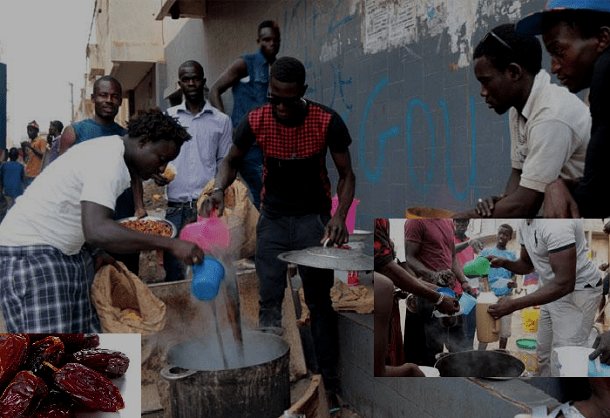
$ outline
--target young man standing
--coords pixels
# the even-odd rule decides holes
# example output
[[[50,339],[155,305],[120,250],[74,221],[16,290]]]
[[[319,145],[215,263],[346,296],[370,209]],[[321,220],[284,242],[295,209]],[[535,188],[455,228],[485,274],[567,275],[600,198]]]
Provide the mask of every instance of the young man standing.
[[[7,209],[10,209],[13,205],[17,197],[23,194],[25,177],[24,166],[17,161],[19,155],[17,148],[14,147],[9,150],[8,155],[9,160],[0,165],[0,199],[3,194],[7,202]]]
[[[248,150],[255,143],[259,144],[264,155],[263,188],[261,195],[261,213],[257,226],[255,265],[260,282],[259,326],[281,333],[281,309],[286,283],[287,264],[277,258],[283,252],[317,246],[324,242],[340,245],[348,241],[348,233],[345,220],[355,192],[355,176],[352,169],[349,148],[351,137],[343,121],[334,110],[302,98],[307,90],[304,65],[293,57],[282,57],[275,62],[271,69],[269,89],[269,103],[250,111],[237,128],[230,151],[222,163],[212,193],[204,203],[203,210],[208,213],[216,207],[221,215],[224,205],[224,191],[234,180]],[[337,365],[338,359],[338,342],[337,317],[330,300],[330,290],[335,282],[333,270],[299,266],[306,302],[311,313],[311,325],[318,365],[329,393],[337,393],[339,384]],[[331,203],[331,186],[325,162],[329,150],[339,176],[337,187],[339,205],[334,215],[330,217]]]
[[[503,298],[487,309],[494,319],[499,319],[516,311],[531,306],[541,305],[537,339],[537,350],[540,376],[558,375],[551,363],[551,355],[553,348],[570,345],[575,346],[587,346],[594,319],[602,294],[602,280],[598,269],[588,257],[588,248],[582,219],[523,219],[517,233],[521,250],[519,258],[513,261],[503,257],[490,256],[491,267],[504,268],[516,274],[526,274],[535,270],[539,273],[540,287],[534,292],[518,298],[510,299]]]
[[[271,66],[275,61],[280,47],[280,32],[278,24],[271,20],[265,20],[259,24],[258,29],[257,43],[260,51],[250,54],[246,54],[234,61],[220,76],[211,88],[209,97],[211,104],[225,113],[225,110],[221,95],[231,87],[233,96],[233,109],[231,119],[235,129],[249,111],[266,103],[269,84],[269,74]],[[256,208],[260,210],[260,195],[262,188],[262,151],[258,145],[254,144],[248,152],[239,171],[249,188]]]
[[[544,11],[533,14],[518,22],[517,31],[542,35],[545,46],[551,57],[551,70],[573,94],[589,87],[590,112],[592,119],[591,138],[587,149],[583,176],[579,179],[571,181],[561,179],[553,182],[547,187],[545,195],[544,213],[545,217],[571,217],[602,218],[610,216],[610,200],[602,198],[607,194],[610,177],[610,166],[607,161],[610,150],[610,47],[610,2],[598,0],[550,0]]]
[[[454,227],[452,219],[408,219],[405,224],[404,231],[406,264],[420,279],[437,287],[451,288],[458,297],[464,292],[472,294],[472,290],[457,259],[454,241]],[[445,324],[432,315],[435,305],[425,298],[417,297],[417,312],[405,318],[405,336],[416,334],[417,338],[405,338],[405,360],[428,366],[434,366],[436,359],[436,354],[443,352],[445,345],[450,352],[472,350],[473,341],[466,336],[466,325],[462,314],[451,319],[451,323]]]
[[[514,273],[504,268],[496,268],[492,267],[489,271],[488,278],[489,284],[491,289],[498,298],[498,300],[512,297],[512,290],[516,285],[514,281]],[[488,256],[501,257],[513,261],[517,260],[514,252],[507,249],[508,242],[512,240],[513,232],[513,228],[507,224],[501,224],[498,229],[496,246],[485,248],[478,255],[486,257]],[[512,319],[512,315],[506,315],[500,319],[499,344],[499,349],[506,349],[508,340],[511,335]],[[479,343],[479,349],[484,350],[487,348],[487,343]],[[507,284],[500,285],[499,279],[510,280]]]
[[[374,334],[374,374],[377,377],[420,376],[424,375],[414,363],[406,363],[396,366],[386,365],[386,355],[388,351],[388,341],[395,286],[420,297],[432,303],[439,312],[446,314],[453,314],[460,310],[457,300],[437,292],[436,287],[418,279],[395,261],[396,257],[394,249],[394,243],[390,237],[389,220],[385,218],[379,218],[375,220],[374,241],[374,267],[375,271],[374,280],[374,319],[375,323]],[[413,339],[414,335],[405,335],[405,339]]]
[[[187,224],[195,221],[197,216],[196,202],[206,184],[216,176],[221,162],[228,152],[232,142],[232,129],[229,117],[209,104],[204,97],[205,80],[203,67],[196,61],[187,61],[180,65],[178,73],[178,82],[184,98],[183,103],[168,109],[167,114],[178,119],[178,122],[192,135],[192,140],[184,144],[177,158],[172,163],[176,169],[176,177],[167,186],[168,208],[165,216],[180,230]],[[170,253],[164,253],[165,281],[183,280],[185,276],[184,265]]]
[[[31,142],[25,141],[21,144],[25,153],[24,157],[26,161],[25,172],[25,187],[29,186],[40,172],[42,168],[42,161],[46,152],[47,147],[47,143],[45,139],[38,135],[39,131],[39,124],[34,120],[27,125],[27,135]]]
[[[91,99],[94,104],[94,117],[82,120],[66,127],[60,139],[60,155],[65,153],[71,146],[90,140],[115,135],[124,136],[127,130],[114,121],[122,101],[122,87],[118,80],[110,76],[102,76],[94,82]],[[133,176],[131,186],[118,197],[114,214],[116,220],[134,216],[141,217],[146,215],[143,199],[143,188],[142,181],[137,176]],[[128,254],[115,254],[114,256],[124,263],[130,271],[137,275],[139,271],[139,253],[132,253]]]
[[[47,166],[59,156],[60,144],[60,140],[61,136],[64,126],[62,122],[58,120],[54,120],[50,122],[49,127],[47,141],[47,145],[48,149],[43,160],[43,169]]]
[[[509,121],[511,144],[511,172],[503,195],[478,199],[475,209],[455,216],[462,218],[482,217],[507,218],[521,218],[537,216],[544,200],[545,187],[558,178],[575,179],[582,176],[591,123],[587,107],[580,99],[559,86],[552,84],[548,73],[541,69],[542,49],[539,42],[535,36],[516,33],[513,24],[503,24],[491,30],[477,46],[474,53],[474,69],[476,77],[481,85],[481,95],[489,106],[499,115],[509,111]]]

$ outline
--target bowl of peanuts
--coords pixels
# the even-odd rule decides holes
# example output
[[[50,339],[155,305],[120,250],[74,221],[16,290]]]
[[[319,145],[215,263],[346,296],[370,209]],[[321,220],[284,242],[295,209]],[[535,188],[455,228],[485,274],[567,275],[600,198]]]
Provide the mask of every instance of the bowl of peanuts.
[[[175,238],[177,235],[177,228],[173,223],[163,218],[152,216],[147,216],[142,218],[132,217],[124,218],[117,221],[125,227],[139,232],[163,236],[171,238]]]

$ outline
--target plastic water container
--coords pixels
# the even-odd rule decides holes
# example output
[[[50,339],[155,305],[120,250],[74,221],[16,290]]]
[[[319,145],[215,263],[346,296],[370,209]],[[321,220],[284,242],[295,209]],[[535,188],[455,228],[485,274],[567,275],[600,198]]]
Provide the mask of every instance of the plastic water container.
[[[482,256],[478,256],[473,260],[464,264],[463,271],[466,276],[487,276],[489,272],[490,266],[490,262],[487,258]]]
[[[450,288],[446,287],[439,287],[438,289],[437,287],[437,292],[444,294],[446,296],[448,296],[454,298],[456,297],[456,293]]]
[[[355,228],[356,212],[357,207],[361,200],[354,198],[348,212],[346,219],[346,225],[349,234],[353,234]],[[331,204],[331,215],[334,215],[338,207],[339,202],[337,194],[332,197]]]
[[[198,216],[197,222],[185,225],[180,232],[180,239],[195,243],[205,251],[217,249],[225,249],[229,247],[230,241],[230,236],[229,229],[224,220],[214,216],[207,218]]]
[[[538,323],[540,315],[540,308],[530,307],[521,310],[522,329],[526,333],[536,333],[538,329]]]
[[[468,315],[476,305],[477,301],[477,299],[471,295],[465,292],[463,292],[459,300],[459,304],[462,311],[464,315]]]
[[[191,287],[192,287],[192,293],[200,300],[207,301],[212,300],[217,296],[220,285],[225,275],[225,270],[223,265],[216,259],[206,255],[203,262],[192,266],[193,276]]]
[[[610,365],[605,364],[600,361],[599,356],[594,360],[589,360],[588,367],[588,377],[610,377]]]
[[[577,346],[564,346],[564,347],[553,348],[551,363],[557,370],[560,377],[587,377],[589,368],[589,361],[588,357],[591,352],[593,352],[593,348]]]
[[[536,375],[539,367],[538,362],[536,351],[537,345],[537,340],[534,338],[522,338],[516,340],[516,345],[518,349],[517,353],[514,355],[519,358],[523,362],[525,366],[526,372],[531,375]]]

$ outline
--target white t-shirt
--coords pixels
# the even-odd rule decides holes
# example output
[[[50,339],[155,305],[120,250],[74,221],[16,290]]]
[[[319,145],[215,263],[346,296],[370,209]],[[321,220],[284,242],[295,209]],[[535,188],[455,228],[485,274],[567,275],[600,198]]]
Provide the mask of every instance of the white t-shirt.
[[[43,171],[17,200],[0,225],[0,246],[24,246],[40,244],[54,246],[68,256],[78,253],[85,241],[81,219],[81,201],[90,201],[114,210],[116,200],[121,193],[130,186],[130,175],[124,159],[124,144],[120,136],[110,136],[87,141],[76,145],[57,159]]]
[[[581,290],[588,284],[594,287],[599,281],[601,276],[597,268],[588,256],[588,248],[582,219],[534,219],[528,220],[524,219],[519,227],[517,235],[520,244],[525,246],[536,271],[538,272],[541,286],[547,283],[555,277],[549,261],[550,252],[558,251],[571,245],[575,245],[577,258],[576,263],[576,275],[575,290]]]
[[[563,87],[551,83],[549,74],[542,69],[536,76],[530,94],[521,114],[514,108],[510,108],[509,117],[512,168],[522,170],[520,186],[544,193],[546,185],[558,178],[577,179],[583,176],[586,150],[590,138],[591,120],[589,108],[576,96]]]

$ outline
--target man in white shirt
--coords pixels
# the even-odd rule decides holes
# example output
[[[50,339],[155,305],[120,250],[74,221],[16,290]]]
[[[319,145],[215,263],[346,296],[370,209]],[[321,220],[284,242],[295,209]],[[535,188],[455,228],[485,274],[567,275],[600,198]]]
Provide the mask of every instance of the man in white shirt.
[[[479,198],[475,209],[455,215],[459,218],[486,217],[503,218],[518,218],[535,217],[540,211],[544,197],[545,187],[557,178],[574,179],[583,176],[585,155],[590,136],[591,120],[589,109],[581,100],[566,89],[551,83],[549,74],[541,68],[542,47],[535,36],[516,33],[513,24],[505,24],[492,29],[477,46],[474,53],[474,72],[481,85],[481,95],[489,106],[499,115],[509,111],[509,120],[511,144],[511,172],[503,195]]]
[[[587,346],[594,319],[602,294],[602,281],[600,273],[595,265],[588,257],[588,249],[582,219],[524,219],[518,230],[517,236],[522,249],[519,258],[515,261],[493,256],[489,256],[493,268],[503,267],[517,274],[526,274],[536,270],[539,274],[540,288],[534,292],[522,297],[511,299],[503,299],[498,303],[490,306],[488,312],[497,319],[529,306],[542,305],[538,327],[537,348],[540,376],[558,375],[550,359],[552,348],[564,346]]]
[[[122,137],[116,135],[82,143],[76,146],[41,173],[11,209],[0,226],[0,302],[9,332],[47,332],[78,333],[99,331],[99,322],[89,298],[91,284],[94,274],[92,253],[87,247],[119,253],[156,249],[167,250],[189,265],[202,260],[203,251],[193,243],[133,231],[122,226],[113,220],[116,198],[130,185],[132,175],[147,179],[164,171],[166,165],[178,155],[181,145],[191,137],[174,119],[157,111],[149,111],[129,123],[128,134]]]

